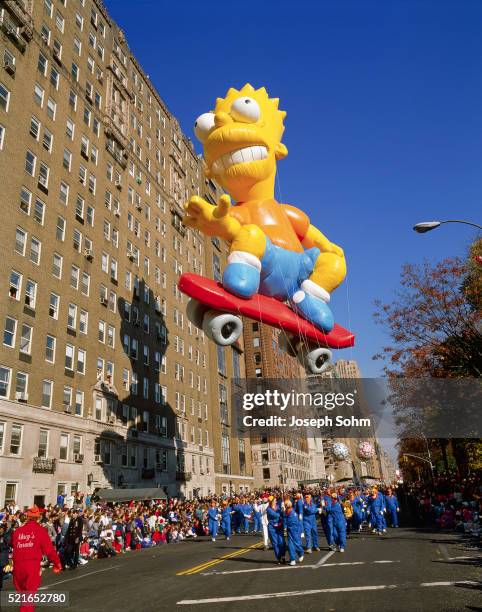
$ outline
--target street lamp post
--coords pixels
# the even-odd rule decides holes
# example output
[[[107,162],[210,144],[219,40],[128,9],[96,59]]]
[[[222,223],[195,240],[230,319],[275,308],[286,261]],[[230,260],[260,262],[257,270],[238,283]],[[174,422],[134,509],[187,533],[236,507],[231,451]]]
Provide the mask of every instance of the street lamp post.
[[[459,223],[469,225],[475,227],[480,230],[482,230],[482,225],[470,221],[460,220],[446,220],[444,221],[434,221],[422,222],[418,223],[413,226],[413,230],[418,233],[425,233],[437,228],[442,224],[453,223]]]
[[[434,466],[432,462],[431,459],[427,459],[418,455],[413,454],[409,453],[403,453],[404,458],[405,457],[411,457],[419,460],[429,464],[431,472],[432,479],[434,479],[434,470],[433,472]]]

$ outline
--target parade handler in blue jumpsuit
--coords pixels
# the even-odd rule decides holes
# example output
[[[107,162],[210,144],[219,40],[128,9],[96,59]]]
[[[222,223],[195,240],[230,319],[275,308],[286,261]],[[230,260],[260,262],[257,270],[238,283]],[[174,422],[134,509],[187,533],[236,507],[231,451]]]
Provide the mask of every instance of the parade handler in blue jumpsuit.
[[[215,500],[211,500],[211,506],[208,510],[208,528],[213,542],[215,543],[218,529],[218,525],[219,511]]]
[[[286,546],[284,536],[283,520],[282,513],[275,498],[270,496],[269,501],[269,505],[267,509],[268,531],[269,538],[271,542],[275,556],[279,564],[285,562]]]
[[[338,494],[334,491],[331,495],[332,500],[330,506],[328,509],[328,520],[333,536],[333,543],[330,547],[333,551],[337,548],[338,552],[344,552],[346,545],[346,521],[342,505],[338,499]]]
[[[363,515],[364,511],[363,504],[363,500],[361,499],[359,491],[355,490],[354,492],[351,492],[349,497],[352,505],[353,510],[352,525],[353,531],[361,531],[361,527],[363,520]]]
[[[389,520],[392,527],[399,528],[398,520],[399,506],[397,498],[393,493],[392,489],[388,487],[387,493],[385,497],[386,509]]]
[[[328,511],[330,507],[332,502],[331,495],[329,495],[327,490],[321,501],[322,509],[321,519],[321,523],[327,542],[328,546],[331,548],[333,545],[333,532],[328,519]]]
[[[232,533],[231,526],[231,516],[233,512],[232,508],[226,500],[223,500],[221,510],[221,527],[224,534],[227,540],[229,541]]]
[[[306,540],[306,553],[310,555],[312,549],[319,552],[317,524],[316,519],[319,512],[319,508],[313,501],[311,494],[306,494],[305,499],[302,505],[303,519],[303,529]]]
[[[297,492],[295,496],[294,502],[294,509],[299,518],[301,526],[301,537],[303,538],[305,535],[303,527],[303,496],[301,492]]]
[[[385,502],[383,495],[379,492],[377,487],[373,487],[369,498],[370,520],[373,530],[373,532],[382,535],[386,529],[386,525],[384,516]]]
[[[290,558],[290,565],[292,566],[296,565],[296,560],[302,563],[304,556],[304,551],[301,540],[301,522],[293,506],[292,500],[286,500],[285,505],[284,522],[287,532],[287,541]]]

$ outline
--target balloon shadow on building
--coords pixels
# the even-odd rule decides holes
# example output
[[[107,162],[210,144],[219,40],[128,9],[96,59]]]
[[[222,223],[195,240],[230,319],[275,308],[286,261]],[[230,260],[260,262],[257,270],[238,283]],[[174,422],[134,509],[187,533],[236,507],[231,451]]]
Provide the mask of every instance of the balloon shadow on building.
[[[169,343],[167,326],[162,298],[155,295],[143,279],[134,285],[130,300],[119,298],[117,302],[117,313],[120,321],[119,332],[115,340],[116,352],[121,347],[128,360],[116,374],[116,380],[122,380],[120,389],[116,387],[108,375],[98,378],[95,390],[102,398],[102,409],[108,425],[95,440],[95,462],[102,466],[104,486],[115,488],[160,488],[169,496],[178,495],[186,478],[184,450],[181,442],[176,435],[176,414],[168,399],[169,376],[167,370],[166,353]],[[97,410],[96,399],[93,410]]]

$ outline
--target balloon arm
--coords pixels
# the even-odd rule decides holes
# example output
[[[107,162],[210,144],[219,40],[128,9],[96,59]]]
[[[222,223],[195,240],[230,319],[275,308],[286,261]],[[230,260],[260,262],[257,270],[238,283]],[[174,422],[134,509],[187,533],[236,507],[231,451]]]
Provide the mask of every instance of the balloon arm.
[[[310,248],[315,247],[319,248],[322,253],[332,253],[344,259],[344,252],[339,246],[329,241],[327,237],[318,229],[314,226],[310,224],[304,237],[302,243],[305,248]]]
[[[226,193],[222,195],[216,207],[199,196],[193,196],[185,206],[186,214],[183,220],[184,225],[196,229],[209,236],[216,236],[229,242],[232,242],[241,228],[240,222],[230,215],[231,199]]]

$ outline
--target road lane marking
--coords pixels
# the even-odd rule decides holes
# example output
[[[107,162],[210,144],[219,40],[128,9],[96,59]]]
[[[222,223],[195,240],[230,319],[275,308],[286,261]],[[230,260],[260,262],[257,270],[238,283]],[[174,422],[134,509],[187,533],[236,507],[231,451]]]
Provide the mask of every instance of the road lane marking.
[[[328,560],[334,553],[335,555],[335,551],[330,551],[315,564],[314,568],[320,567],[320,566],[324,564],[326,560]]]
[[[481,586],[482,582],[472,581],[443,581],[439,582],[421,583],[420,586],[425,587],[448,586]]]
[[[225,603],[239,601],[247,601],[274,598],[279,598],[301,596],[314,595],[326,593],[334,593],[359,591],[371,591],[397,588],[397,585],[375,585],[373,586],[351,587],[316,589],[301,591],[291,591],[275,593],[269,593],[249,595],[214,598],[210,598],[195,600],[182,600],[177,602],[177,605],[191,605],[213,603]]]
[[[115,569],[117,569],[121,566],[117,565],[118,566],[113,566],[106,568],[90,572],[70,578],[53,583],[49,585],[42,586],[37,590],[45,590],[53,587],[57,585],[76,580],[82,579],[88,576],[99,573],[109,571]]]
[[[482,556],[458,556],[454,557],[449,557],[448,560],[463,560],[472,559],[477,560],[482,559]]]
[[[438,547],[443,556],[445,560],[449,560],[449,556],[447,548],[445,545],[440,544]]]
[[[312,564],[297,564],[296,566],[282,565],[276,565],[271,567],[234,570],[217,571],[207,572],[201,572],[201,575],[205,576],[238,574],[247,573],[269,571],[277,571],[299,569],[315,569],[318,567],[322,568],[345,566],[352,566],[373,563],[400,563],[400,560],[384,560],[380,561],[361,562],[363,561],[353,562],[328,563],[318,566]]]
[[[205,562],[177,573],[175,575],[181,576],[186,575],[190,575],[198,573],[205,569],[221,563],[225,560],[230,559],[234,557],[239,556],[254,549],[258,548],[264,545],[263,541],[257,543],[246,548],[239,549],[235,551],[214,559]]]
[[[274,593],[269,593],[213,598],[182,600],[177,602],[177,605],[190,605],[216,603],[223,603],[258,600],[263,599],[292,597],[334,593],[355,592],[373,591],[391,589],[403,588],[416,586],[418,585],[399,585],[392,584],[388,585],[359,586],[349,587],[314,589],[302,591],[290,591]],[[420,583],[420,587],[447,586],[480,586],[481,583],[473,581],[458,581],[450,582],[442,582]]]

